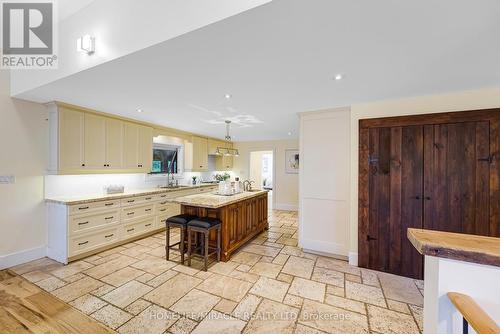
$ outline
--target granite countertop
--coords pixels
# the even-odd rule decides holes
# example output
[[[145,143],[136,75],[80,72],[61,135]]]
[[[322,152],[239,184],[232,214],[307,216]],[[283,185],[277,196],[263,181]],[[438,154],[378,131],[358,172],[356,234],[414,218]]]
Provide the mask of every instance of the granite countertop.
[[[179,197],[174,198],[170,199],[171,202],[178,203],[182,205],[199,207],[210,208],[218,208],[232,204],[254,197],[264,194],[268,192],[267,190],[261,190],[257,191],[249,192],[244,192],[237,194],[229,196],[220,195],[211,193],[197,194]]]
[[[500,266],[500,238],[482,236],[429,230],[409,228],[407,232],[408,238],[413,245],[421,254],[426,255],[446,258],[475,263],[496,266]]]
[[[135,197],[139,196],[159,194],[163,193],[180,191],[199,188],[206,187],[213,187],[215,184],[202,184],[198,185],[183,186],[178,188],[165,189],[163,188],[156,188],[126,191],[124,193],[110,194],[99,194],[82,196],[78,196],[70,197],[72,196],[58,197],[49,197],[45,198],[45,202],[53,203],[71,205],[76,205],[94,202],[104,200],[113,200],[131,197]]]

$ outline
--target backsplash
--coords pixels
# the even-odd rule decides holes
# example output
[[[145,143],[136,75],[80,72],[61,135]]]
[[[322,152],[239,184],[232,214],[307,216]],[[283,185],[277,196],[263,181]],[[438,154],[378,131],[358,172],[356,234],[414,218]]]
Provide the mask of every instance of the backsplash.
[[[80,196],[100,194],[104,193],[104,187],[110,185],[123,185],[126,191],[155,188],[166,184],[166,177],[158,176],[153,176],[143,173],[138,174],[100,174],[78,175],[46,175],[44,179],[45,197],[65,197]],[[192,181],[192,176],[197,176],[199,181],[213,181],[214,170],[209,172],[185,172],[182,178],[178,179],[180,185],[189,185]]]

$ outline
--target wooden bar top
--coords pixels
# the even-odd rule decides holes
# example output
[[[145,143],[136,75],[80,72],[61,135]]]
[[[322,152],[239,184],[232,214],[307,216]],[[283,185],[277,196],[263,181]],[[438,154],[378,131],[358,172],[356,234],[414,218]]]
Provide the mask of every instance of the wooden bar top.
[[[426,255],[446,258],[475,263],[500,267],[500,238],[454,233],[430,230],[409,228],[407,231],[407,237],[413,245],[421,254]]]

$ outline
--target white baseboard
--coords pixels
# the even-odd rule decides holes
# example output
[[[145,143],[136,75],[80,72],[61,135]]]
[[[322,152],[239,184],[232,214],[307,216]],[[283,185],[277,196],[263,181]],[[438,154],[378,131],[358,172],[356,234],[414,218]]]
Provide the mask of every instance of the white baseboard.
[[[276,203],[274,209],[280,210],[291,211],[298,211],[298,205],[288,204],[280,203]]]
[[[335,243],[316,240],[310,239],[301,238],[299,232],[299,246],[306,250],[310,252],[314,252],[321,255],[332,257],[341,257],[344,259],[348,259],[348,253],[346,249],[345,250],[345,245]]]
[[[349,260],[349,264],[353,266],[358,266],[358,253],[356,252],[349,252],[348,256]]]
[[[326,257],[329,257],[335,259],[346,261],[348,260],[348,257],[346,256],[328,253],[323,252],[319,251],[312,250],[304,248],[303,247],[303,251],[306,253],[309,253]]]
[[[46,246],[39,247],[15,253],[8,254],[6,255],[0,256],[0,270],[12,267],[21,264],[41,258],[46,256],[47,251],[46,250]]]

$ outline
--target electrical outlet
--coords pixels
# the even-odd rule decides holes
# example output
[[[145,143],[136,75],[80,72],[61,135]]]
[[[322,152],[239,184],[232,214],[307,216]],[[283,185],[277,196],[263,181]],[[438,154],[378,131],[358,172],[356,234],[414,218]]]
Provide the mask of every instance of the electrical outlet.
[[[13,175],[2,175],[4,176],[0,176],[0,184],[14,184],[16,181],[16,177]]]

